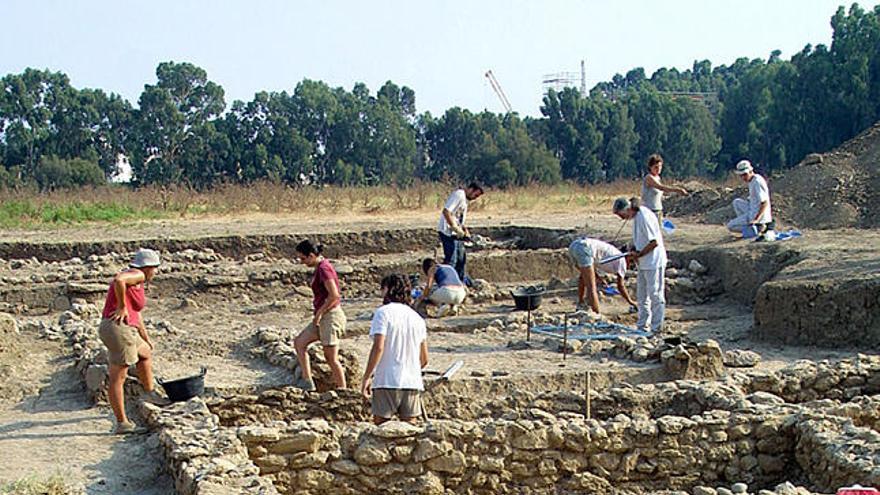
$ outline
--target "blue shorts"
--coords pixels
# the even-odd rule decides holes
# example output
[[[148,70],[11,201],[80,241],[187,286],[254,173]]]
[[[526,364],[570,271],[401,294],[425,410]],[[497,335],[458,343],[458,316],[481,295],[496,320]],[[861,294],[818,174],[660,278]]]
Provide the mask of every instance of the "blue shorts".
[[[585,268],[593,265],[593,252],[588,242],[583,239],[579,239],[572,242],[569,247],[568,250],[570,256],[579,268]]]

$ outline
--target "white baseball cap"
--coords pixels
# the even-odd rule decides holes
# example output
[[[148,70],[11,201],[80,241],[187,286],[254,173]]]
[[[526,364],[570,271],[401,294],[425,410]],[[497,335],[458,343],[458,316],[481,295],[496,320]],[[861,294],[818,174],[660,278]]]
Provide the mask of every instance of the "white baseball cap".
[[[753,171],[753,168],[751,164],[748,160],[742,160],[738,162],[735,168],[735,173],[739,175],[744,175],[748,173]]]
[[[161,262],[160,257],[157,251],[151,249],[141,248],[136,253],[130,265],[132,267],[138,268],[153,267],[159,266]]]

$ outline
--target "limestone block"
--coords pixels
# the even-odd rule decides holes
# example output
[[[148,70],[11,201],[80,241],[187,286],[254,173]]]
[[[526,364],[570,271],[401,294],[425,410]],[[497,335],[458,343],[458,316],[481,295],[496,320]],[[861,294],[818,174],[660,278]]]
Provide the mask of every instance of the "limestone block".
[[[703,486],[697,486],[693,488],[692,495],[717,495],[716,490],[712,488]]]
[[[466,465],[464,454],[459,451],[451,451],[444,455],[437,457],[435,457],[427,461],[427,467],[433,471],[455,474],[460,474],[464,472]]]
[[[410,461],[414,448],[412,445],[399,445],[391,448],[392,455],[397,462],[406,463]]]
[[[276,454],[271,454],[261,458],[254,459],[254,463],[261,469],[261,473],[268,474],[278,472],[287,467],[289,461],[284,456]]]
[[[333,485],[334,475],[327,471],[316,469],[307,469],[299,473],[298,480],[299,484],[298,488],[309,490],[325,490],[329,488]]]
[[[277,428],[258,426],[242,426],[237,429],[237,435],[242,441],[249,444],[254,443],[268,443],[278,441],[281,437],[281,430]]]
[[[531,449],[535,450],[546,449],[550,447],[550,443],[547,429],[541,427],[523,433],[515,437],[511,443],[513,447],[521,449]]]
[[[591,464],[597,467],[600,467],[610,472],[617,470],[621,460],[620,456],[616,454],[608,452],[603,452],[591,456]]]
[[[339,460],[335,461],[330,464],[330,469],[337,472],[350,476],[354,476],[360,473],[360,466],[356,463],[350,460],[344,459]]]
[[[311,453],[303,452],[297,452],[290,457],[289,466],[292,469],[300,469],[312,467],[319,467],[324,465],[328,460],[330,453],[325,451],[320,452]]]
[[[288,435],[268,447],[269,451],[273,453],[286,454],[301,452],[316,452],[320,446],[323,438],[318,433],[311,431],[302,431],[300,432]]]
[[[570,484],[572,489],[581,490],[585,493],[598,494],[610,494],[614,492],[613,488],[608,480],[587,472],[572,475]]]
[[[391,459],[391,455],[385,447],[371,442],[364,442],[354,451],[354,458],[357,463],[363,466],[370,466],[382,464],[389,462]]]
[[[425,427],[420,427],[407,422],[397,421],[389,421],[369,431],[371,434],[378,437],[387,439],[402,438],[414,436],[423,432]]]
[[[495,473],[501,473],[504,469],[504,459],[499,457],[490,457],[480,457],[478,461],[478,466],[481,471]]]
[[[413,460],[418,463],[440,456],[452,450],[452,444],[446,441],[437,442],[427,439],[420,439],[417,443],[413,456]]]

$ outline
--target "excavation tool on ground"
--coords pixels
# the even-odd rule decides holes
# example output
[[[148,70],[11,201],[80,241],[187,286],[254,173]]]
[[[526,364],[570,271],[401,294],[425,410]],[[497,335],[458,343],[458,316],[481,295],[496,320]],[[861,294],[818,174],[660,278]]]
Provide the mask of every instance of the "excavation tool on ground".
[[[422,393],[422,397],[441,384],[448,382],[454,374],[458,372],[464,365],[464,360],[457,360],[450,365],[443,373],[440,377],[436,379],[427,385]],[[427,424],[428,418],[424,402],[423,400],[421,403],[423,422],[424,420]],[[431,372],[425,372],[425,374],[431,374]]]

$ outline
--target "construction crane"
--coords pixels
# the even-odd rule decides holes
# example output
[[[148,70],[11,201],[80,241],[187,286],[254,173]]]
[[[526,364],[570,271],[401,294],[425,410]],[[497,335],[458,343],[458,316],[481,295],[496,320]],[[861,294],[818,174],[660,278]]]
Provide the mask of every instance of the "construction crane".
[[[512,107],[503,90],[491,70],[489,70],[485,73],[485,77],[489,80],[489,82],[502,104],[502,105],[507,113],[513,112]]]

